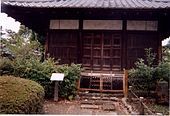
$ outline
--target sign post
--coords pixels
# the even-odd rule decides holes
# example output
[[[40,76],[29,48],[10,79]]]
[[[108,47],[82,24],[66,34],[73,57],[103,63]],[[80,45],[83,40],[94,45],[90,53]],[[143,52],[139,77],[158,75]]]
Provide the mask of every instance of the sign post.
[[[52,73],[51,79],[50,80],[55,82],[54,95],[54,101],[58,101],[58,83],[59,81],[63,81],[64,77],[64,74],[62,73]]]

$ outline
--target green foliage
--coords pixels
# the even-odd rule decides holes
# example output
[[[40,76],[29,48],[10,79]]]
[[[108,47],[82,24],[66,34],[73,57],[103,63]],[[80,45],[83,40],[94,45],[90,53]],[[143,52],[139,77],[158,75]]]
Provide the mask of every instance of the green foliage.
[[[70,100],[71,100],[75,97],[77,90],[77,82],[80,76],[81,70],[81,65],[77,64],[78,65],[74,64],[69,65],[71,66],[65,65],[58,66],[57,71],[60,73],[64,73],[65,76],[63,81],[61,82],[60,83],[60,89],[59,93],[61,97],[66,98]]]
[[[40,43],[38,42],[37,37],[38,36],[32,36],[33,34],[36,35],[36,34],[27,28],[23,26],[21,26],[19,32],[17,33],[10,31],[12,30],[7,30],[8,36],[8,38],[4,38],[1,42],[2,42],[3,46],[5,46],[6,52],[12,53],[10,54],[16,58],[17,57],[22,57],[24,59],[29,59],[30,57],[39,58],[41,54],[42,49],[43,49]]]
[[[144,61],[145,60],[141,59],[135,63],[136,67],[136,68],[131,69],[129,72],[129,83],[137,90],[144,90],[148,92],[149,95],[149,93],[151,89],[151,88],[155,88],[155,80],[153,76],[154,72],[154,68],[152,67],[147,66],[149,65],[144,64]]]
[[[8,76],[1,76],[0,79],[0,113],[3,114],[36,114],[43,113],[44,92],[44,90],[42,86],[41,86],[37,83],[33,81],[24,79],[18,77]]]
[[[129,76],[132,77],[149,78],[148,79],[152,77],[153,73],[153,67],[150,67],[146,64],[145,64],[143,59],[139,59],[135,64],[136,68],[132,68],[129,72]]]
[[[165,62],[169,62],[170,64],[170,47],[168,46],[169,47],[165,46],[162,48],[163,54],[162,52],[163,61]]]
[[[0,57],[0,75],[12,74],[11,73],[13,72],[13,68],[12,61],[6,58]]]
[[[170,78],[170,64],[167,62],[160,62],[156,68],[155,67],[154,77],[155,77],[160,80],[164,80],[168,82],[169,82]]]
[[[152,112],[158,113],[162,113],[163,115],[167,115],[168,116],[169,114],[169,106],[167,105],[163,105],[151,103],[152,104],[148,104],[146,105],[150,108],[148,109],[151,109]]]
[[[57,61],[56,63],[53,59],[49,58],[47,59],[43,62],[41,62],[37,59],[32,58],[28,59],[26,59],[20,60],[23,58],[19,59],[21,58],[17,58],[13,60],[13,67],[14,67],[12,75],[17,76],[24,78],[30,79],[39,83],[43,86],[45,90],[45,94],[47,98],[52,97],[53,94],[52,83],[50,80],[50,77],[52,73],[56,72],[57,67],[56,65]]]
[[[61,97],[65,97],[69,99],[75,98],[74,97],[76,93],[76,82],[80,75],[80,65],[78,65],[72,64],[71,66],[65,65],[57,66],[57,62],[54,61],[54,59],[50,58],[45,59],[43,62],[41,61],[42,47],[38,41],[36,35],[32,33],[33,32],[24,27],[21,27],[18,33],[15,33],[10,31],[8,32],[9,36],[8,38],[3,41],[3,43],[14,56],[15,57],[11,60],[2,58],[0,62],[0,73],[1,75],[6,74],[24,78],[32,80],[37,82],[43,86],[45,90],[45,98],[49,98],[53,97],[53,88],[54,88],[53,84],[50,80],[51,75],[56,72],[60,72],[65,74],[65,78],[63,82],[60,85],[62,89],[60,92]]]
[[[146,57],[146,63],[148,67],[153,67],[154,62],[156,55],[156,54],[152,52],[152,48],[147,48],[145,49]]]
[[[144,59],[139,59],[135,64],[136,67],[129,70],[129,81],[130,85],[132,85],[135,90],[143,90],[147,91],[148,95],[149,95],[151,90],[155,90],[156,85],[158,80],[163,79],[169,82],[170,74],[170,64],[167,62],[161,62],[156,66],[154,66],[154,62],[156,55],[150,51],[152,51],[152,49],[150,47],[149,49],[145,49],[146,53],[146,61],[142,60]]]
[[[154,63],[155,57],[156,55],[150,51],[152,51],[152,50],[150,47],[149,49],[145,49],[146,55],[146,61],[142,60],[144,59],[139,59],[135,64],[136,67],[131,69],[130,71],[129,69],[129,83],[135,88],[133,89],[139,90],[143,90],[147,91],[148,95],[152,89],[155,89],[156,81],[155,77],[153,77],[153,75],[155,71],[155,69],[153,65]]]

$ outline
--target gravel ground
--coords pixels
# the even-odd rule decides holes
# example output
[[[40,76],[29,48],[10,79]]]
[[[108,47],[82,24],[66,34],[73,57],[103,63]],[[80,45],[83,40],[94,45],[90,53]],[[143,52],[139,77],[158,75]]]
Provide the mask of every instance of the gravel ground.
[[[81,108],[81,106],[80,101],[64,101],[64,100],[57,102],[55,102],[51,100],[46,100],[44,104],[44,108],[45,114],[52,114],[61,115],[59,114],[66,115],[118,115],[122,114],[121,115],[125,114],[124,109],[120,104],[121,103],[114,103],[115,105],[115,111],[105,111],[101,109],[85,109]]]

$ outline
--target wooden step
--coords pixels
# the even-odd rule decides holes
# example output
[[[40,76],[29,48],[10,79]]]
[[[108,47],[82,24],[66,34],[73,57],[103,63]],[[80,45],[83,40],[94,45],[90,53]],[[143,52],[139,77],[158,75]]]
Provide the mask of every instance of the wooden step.
[[[79,96],[82,97],[86,98],[95,97],[101,97],[98,99],[106,97],[110,97],[110,98],[114,99],[114,97],[123,97],[123,95],[124,97],[123,92],[115,93],[110,94],[112,93],[93,93],[83,92],[79,92]]]
[[[79,90],[86,90],[93,91],[108,92],[120,92],[118,91],[122,90],[123,93],[123,74],[111,74],[111,76],[108,75],[110,74],[97,74],[93,73],[91,74],[96,76],[82,76],[80,80],[81,81]],[[103,76],[98,76],[101,75]],[[119,89],[120,89],[120,90],[116,90]],[[83,83],[84,81],[84,85]],[[81,86],[82,85],[84,86]]]

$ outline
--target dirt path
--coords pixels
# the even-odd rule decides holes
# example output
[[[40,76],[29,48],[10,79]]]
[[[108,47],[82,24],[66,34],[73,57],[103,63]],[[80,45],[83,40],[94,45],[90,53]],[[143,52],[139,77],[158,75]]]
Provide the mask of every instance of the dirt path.
[[[52,114],[61,115],[59,114],[66,115],[125,115],[126,113],[125,109],[122,107],[120,103],[114,103],[115,105],[115,111],[105,111],[101,109],[87,109],[81,108],[81,106],[80,101],[63,101],[55,102],[51,100],[46,100],[44,106],[45,114]]]

